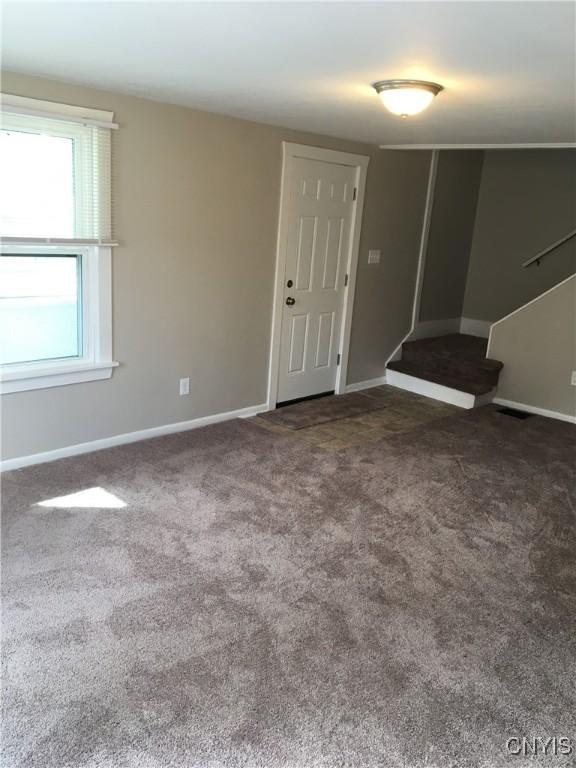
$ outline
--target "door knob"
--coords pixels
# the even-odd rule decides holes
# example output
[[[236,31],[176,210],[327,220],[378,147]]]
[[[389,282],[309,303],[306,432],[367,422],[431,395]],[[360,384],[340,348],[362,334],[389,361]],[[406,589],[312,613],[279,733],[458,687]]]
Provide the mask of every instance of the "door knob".
[[[286,305],[291,306],[293,306],[295,303],[295,299],[292,297],[287,297],[286,301]]]

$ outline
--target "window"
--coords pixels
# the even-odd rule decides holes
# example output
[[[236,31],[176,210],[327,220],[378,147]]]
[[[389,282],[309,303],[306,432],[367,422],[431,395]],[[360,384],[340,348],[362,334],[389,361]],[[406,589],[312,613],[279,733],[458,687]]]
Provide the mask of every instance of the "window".
[[[111,377],[113,366],[111,344],[111,248],[112,244],[111,203],[111,113],[5,95],[3,99],[3,112],[0,127],[0,165],[2,169],[0,188],[0,337],[1,391],[5,393]]]
[[[0,190],[0,225],[3,236],[54,237],[74,238],[74,172],[73,139],[69,137],[37,134],[23,131],[9,130],[3,125],[0,135],[0,166],[6,179]],[[34,185],[29,184],[29,179],[34,179]]]
[[[8,364],[34,362],[63,358],[72,359],[81,357],[83,345],[82,330],[81,255],[25,255],[1,254],[0,259],[0,347],[3,362]]]

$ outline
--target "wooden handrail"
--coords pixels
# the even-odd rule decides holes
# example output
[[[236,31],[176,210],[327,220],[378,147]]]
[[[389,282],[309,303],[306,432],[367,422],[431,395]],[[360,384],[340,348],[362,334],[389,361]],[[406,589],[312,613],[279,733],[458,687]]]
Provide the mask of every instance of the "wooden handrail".
[[[540,252],[535,256],[526,261],[522,265],[522,267],[525,268],[535,263],[539,264],[540,260],[564,243],[576,236],[576,228],[561,238]]]

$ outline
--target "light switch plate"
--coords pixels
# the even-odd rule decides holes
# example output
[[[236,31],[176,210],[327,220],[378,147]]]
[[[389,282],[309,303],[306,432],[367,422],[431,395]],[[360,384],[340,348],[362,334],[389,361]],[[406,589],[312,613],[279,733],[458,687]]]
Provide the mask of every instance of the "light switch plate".
[[[376,264],[380,263],[381,250],[369,250],[368,257],[368,263],[371,264]]]
[[[571,385],[576,386],[576,371],[572,371],[571,380]]]

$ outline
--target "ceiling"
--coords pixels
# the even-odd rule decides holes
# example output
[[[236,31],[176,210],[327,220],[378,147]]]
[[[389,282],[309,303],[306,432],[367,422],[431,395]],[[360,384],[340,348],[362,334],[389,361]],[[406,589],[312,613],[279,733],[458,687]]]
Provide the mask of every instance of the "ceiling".
[[[4,2],[3,7],[3,67],[272,124],[384,145],[433,144],[475,144],[571,142],[575,141],[575,5],[570,2],[157,2]],[[446,87],[425,113],[405,120],[387,113],[370,85],[375,80],[404,77],[431,79]]]

